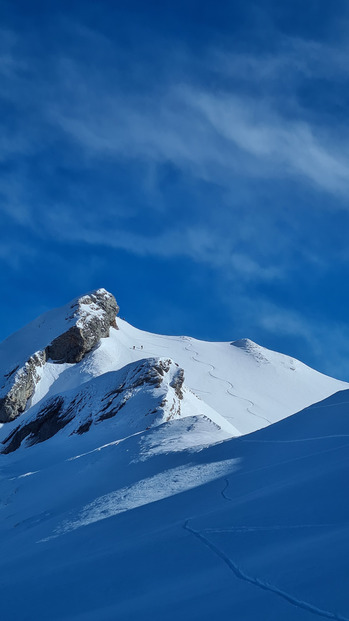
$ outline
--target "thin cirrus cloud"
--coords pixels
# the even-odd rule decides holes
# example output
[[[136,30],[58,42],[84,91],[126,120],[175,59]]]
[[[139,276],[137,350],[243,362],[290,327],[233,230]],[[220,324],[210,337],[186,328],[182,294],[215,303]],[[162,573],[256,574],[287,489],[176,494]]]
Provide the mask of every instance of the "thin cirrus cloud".
[[[35,206],[31,200],[25,172],[2,179],[0,190],[6,198],[2,208],[24,225],[60,239],[125,250],[139,256],[150,255],[166,258],[182,256],[220,268],[225,267],[247,280],[280,280],[290,267],[286,250],[276,265],[272,251],[265,248],[275,246],[273,218],[265,201],[262,208],[269,223],[262,231],[265,240],[256,232],[248,247],[241,246],[240,231],[249,214],[241,216],[238,227],[232,226],[230,217],[239,201],[241,180],[273,183],[278,180],[287,179],[299,186],[306,184],[319,193],[327,193],[338,199],[335,204],[341,208],[346,206],[342,200],[349,188],[349,155],[344,147],[346,128],[341,132],[312,117],[299,103],[295,94],[296,86],[311,76],[331,74],[345,76],[344,51],[298,40],[288,40],[278,54],[261,56],[208,49],[201,62],[187,54],[169,54],[164,61],[171,69],[159,87],[149,74],[149,86],[131,93],[122,87],[122,77],[116,72],[112,80],[107,68],[102,76],[97,76],[100,66],[90,69],[88,59],[78,60],[70,49],[70,56],[56,55],[49,59],[42,74],[31,72],[30,63],[14,47],[10,36],[12,53],[4,51],[7,85],[3,96],[20,107],[24,101],[32,122],[16,128],[13,141],[5,132],[0,155],[4,160],[12,157],[33,158],[45,146],[61,141],[63,159],[72,147],[81,167],[113,162],[117,166],[130,160],[143,162],[146,170],[158,168],[169,163],[189,178],[216,185],[225,192],[225,199],[216,207],[219,226],[182,224],[180,228],[172,216],[173,208],[166,209],[162,233],[136,232],[132,223],[119,222],[125,207],[115,204],[115,226],[104,226],[99,214],[107,208],[89,204],[88,196],[68,196],[65,202],[35,195]],[[144,171],[138,182],[144,184],[148,211],[159,203],[156,172],[152,183],[147,185]],[[118,54],[117,46],[89,31],[83,31],[83,37],[106,47],[109,54]],[[200,217],[201,206],[193,202],[187,205],[188,212]],[[216,88],[204,80],[206,70],[216,77]],[[279,93],[276,85],[284,81],[284,73],[288,75],[287,88]],[[294,235],[290,233],[284,245],[291,247]],[[258,201],[251,183],[251,203]],[[50,164],[52,175],[56,164],[54,159]],[[195,68],[201,78],[195,79]]]
[[[292,177],[303,183],[307,182],[316,188],[337,195],[344,195],[349,189],[349,156],[342,141],[331,138],[328,131],[312,125],[300,117],[294,120],[283,118],[269,103],[257,102],[250,97],[222,93],[216,94],[184,87],[175,89],[150,107],[141,99],[134,101],[122,101],[117,97],[96,100],[92,113],[85,109],[83,100],[76,107],[76,115],[72,109],[55,111],[52,118],[68,137],[90,152],[107,157],[150,158],[158,162],[168,161],[197,177],[229,187],[234,180],[232,176],[241,175],[253,178],[272,178]],[[91,110],[91,99],[88,105]]]
[[[200,80],[195,78],[198,61],[187,54],[169,55],[165,61],[170,69],[160,88],[149,74],[149,86],[132,95],[124,91],[117,74],[98,76],[100,66],[90,71],[87,58],[83,61],[74,57],[53,56],[42,75],[32,74],[29,62],[17,51],[11,37],[7,33],[8,49],[3,49],[0,63],[7,76],[3,97],[20,108],[22,99],[27,104],[26,112],[34,116],[33,100],[36,104],[40,123],[31,122],[8,134],[4,132],[0,153],[0,159],[5,159],[16,153],[26,155],[40,150],[40,139],[52,140],[62,132],[65,139],[72,143],[88,157],[115,159],[138,159],[160,165],[167,161],[194,177],[230,188],[235,184],[236,176],[267,179],[290,178],[299,183],[308,183],[316,189],[341,197],[349,190],[349,154],[346,147],[347,130],[332,119],[330,123],[318,123],[297,101],[295,86],[322,75],[347,77],[344,50],[296,39],[287,39],[277,54],[247,55],[209,48],[200,64]],[[89,38],[117,56],[117,46],[89,31],[83,31],[84,41]],[[215,86],[207,87],[205,72],[213,73]],[[176,69],[176,63],[181,63],[180,81]],[[278,92],[279,83],[286,86]]]
[[[345,254],[348,217],[346,198],[349,188],[349,158],[346,113],[346,90],[348,83],[347,45],[341,36],[324,41],[287,36],[271,26],[269,41],[259,23],[252,33],[243,30],[226,39],[221,29],[211,24],[199,41],[195,39],[196,24],[185,24],[176,31],[150,16],[149,29],[123,11],[102,11],[95,31],[81,24],[88,20],[89,8],[79,4],[76,21],[62,7],[56,20],[40,11],[41,22],[19,18],[20,32],[0,31],[0,119],[2,139],[0,143],[0,215],[7,240],[16,239],[11,257],[11,244],[4,241],[0,257],[2,264],[14,270],[40,282],[49,276],[55,287],[64,277],[92,288],[108,274],[113,284],[116,265],[138,278],[141,273],[165,275],[170,265],[176,287],[192,291],[187,275],[213,289],[212,297],[221,307],[225,295],[236,338],[245,334],[259,341],[259,335],[279,335],[280,348],[293,335],[305,344],[298,354],[312,363],[332,349],[332,371],[345,369],[349,339],[340,310],[345,307],[338,290],[346,280]],[[326,325],[339,338],[342,331],[341,347],[336,348],[326,334]],[[161,309],[161,296],[156,277],[152,293]],[[119,18],[108,28],[109,13]],[[227,324],[215,338],[225,338]],[[200,336],[210,336],[211,325]],[[193,288],[193,308],[197,302]]]
[[[60,229],[59,233],[65,239],[77,240],[93,246],[97,245],[117,249],[125,250],[139,256],[154,256],[164,259],[179,257],[186,257],[200,263],[205,263],[216,269],[228,269],[227,278],[234,278],[236,274],[247,281],[261,280],[270,281],[284,278],[284,271],[281,266],[269,265],[264,265],[248,254],[234,249],[231,237],[212,234],[208,229],[197,227],[168,230],[156,237],[137,234],[124,230],[115,235],[108,235],[103,231],[93,231],[89,228],[80,228],[69,235],[69,229]]]
[[[56,87],[59,95],[44,112],[49,123],[82,149],[99,157],[116,158],[138,158],[159,163],[168,161],[194,176],[230,188],[236,175],[258,178],[290,178],[299,183],[309,183],[313,188],[341,197],[349,190],[347,127],[333,116],[313,114],[299,100],[297,93],[300,86],[309,86],[314,80],[325,79],[334,82],[348,78],[345,48],[287,37],[276,53],[249,54],[209,48],[201,61],[189,54],[170,53],[163,59],[169,71],[162,71],[162,82],[156,83],[149,67],[144,66],[144,74],[149,73],[149,84],[130,94],[123,90],[118,73],[103,79],[74,58],[57,58],[54,72],[58,80]],[[106,45],[110,54],[110,42],[99,41],[100,45]],[[85,33],[84,37],[95,37],[94,33]]]

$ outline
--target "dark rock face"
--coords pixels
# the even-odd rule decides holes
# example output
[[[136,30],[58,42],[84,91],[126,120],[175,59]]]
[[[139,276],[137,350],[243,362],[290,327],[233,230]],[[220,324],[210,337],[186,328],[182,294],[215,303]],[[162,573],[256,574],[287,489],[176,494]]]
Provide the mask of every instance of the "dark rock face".
[[[183,399],[183,391],[182,391],[184,380],[184,371],[182,368],[178,368],[178,369],[170,385],[175,391],[176,394],[179,399]]]
[[[81,329],[77,328],[77,326],[73,326],[66,332],[54,339],[51,344],[47,346],[45,350],[48,358],[57,363],[73,363],[81,361],[86,352],[90,350],[84,340]]]
[[[24,417],[3,441],[0,453],[7,454],[15,451],[24,443],[28,446],[40,443],[52,437],[70,423],[69,435],[76,434],[80,435],[88,432],[92,424],[99,424],[118,415],[130,399],[134,398],[140,390],[149,395],[149,391],[160,388],[164,381],[164,390],[160,391],[160,395],[153,394],[150,409],[143,412],[144,425],[148,426],[168,405],[168,391],[166,381],[166,375],[174,363],[168,359],[146,359],[135,363],[131,363],[124,371],[114,372],[115,379],[110,391],[100,393],[96,392],[96,378],[86,383],[83,388],[69,396],[56,396],[37,406],[29,420]],[[166,420],[170,420],[176,415],[180,414],[179,400],[183,398],[182,390],[184,375],[183,369],[177,368],[170,385],[174,389],[177,399],[171,396],[169,412]]]
[[[28,400],[33,394],[39,378],[38,368],[46,362],[46,351],[38,352],[31,356],[22,369],[17,374],[13,376],[13,382],[11,387],[5,397],[0,398],[0,423],[8,422],[14,419],[24,411]]]
[[[13,452],[18,449],[23,441],[26,439],[29,445],[40,443],[52,437],[72,421],[79,409],[83,407],[83,397],[78,395],[66,404],[62,396],[57,396],[47,401],[34,418],[17,426],[3,442],[5,446],[0,452],[6,454]],[[76,430],[76,433],[82,433],[87,431],[93,421],[90,421]]]
[[[2,452],[4,454],[11,453],[17,449],[25,438],[31,438],[34,443],[41,442],[51,437],[67,424],[69,421],[68,417],[61,415],[64,402],[62,398],[58,397],[56,399],[49,401],[39,413],[37,417],[33,420],[24,425],[18,427],[5,439],[6,445]]]
[[[45,349],[47,357],[58,363],[73,363],[80,362],[86,354],[96,346],[100,339],[109,336],[110,327],[117,328],[116,318],[119,308],[114,297],[109,293],[104,290],[98,290],[95,292],[84,296],[78,300],[77,307],[80,317],[76,324],[66,332],[56,338]]]
[[[100,339],[109,336],[110,327],[117,328],[116,318],[119,308],[113,295],[102,288],[78,299],[71,307],[72,314],[66,318],[69,323],[76,321],[68,330],[57,337],[41,351],[34,353],[20,370],[16,369],[9,373],[7,379],[9,388],[6,395],[0,398],[0,422],[4,423],[13,420],[25,410],[28,400],[32,397],[36,385],[40,378],[39,369],[49,359],[57,363],[76,363],[81,361],[98,343]]]

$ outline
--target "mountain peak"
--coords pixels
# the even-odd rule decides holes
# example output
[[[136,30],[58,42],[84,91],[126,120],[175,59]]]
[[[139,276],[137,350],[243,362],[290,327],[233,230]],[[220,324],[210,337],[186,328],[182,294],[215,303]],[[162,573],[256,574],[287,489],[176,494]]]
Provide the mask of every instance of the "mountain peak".
[[[72,389],[76,389],[92,379],[123,368],[142,359],[169,357],[185,371],[187,388],[201,398],[201,402],[223,417],[232,434],[251,432],[291,414],[348,385],[326,377],[288,356],[266,349],[246,338],[227,343],[209,343],[186,337],[168,337],[141,331],[120,319],[116,325],[118,306],[113,295],[104,289],[97,289],[73,300],[64,307],[47,312],[0,344],[0,423],[8,423],[23,413],[23,422],[32,415],[37,404],[44,408],[45,401]],[[216,415],[211,412],[207,415],[211,419]],[[222,427],[222,420],[217,424]]]
[[[7,422],[15,418],[24,411],[28,401],[34,393],[35,387],[40,377],[38,370],[48,359],[58,364],[79,362],[97,345],[101,338],[109,336],[110,327],[117,328],[116,319],[119,308],[113,295],[106,290],[101,288],[79,297],[65,306],[46,313],[27,326],[4,341],[0,346],[0,357],[4,362],[4,368],[0,370],[0,374],[3,378],[3,383],[0,389],[0,422]]]
[[[71,308],[73,313],[66,317],[67,323],[72,322],[68,330],[57,336],[46,348],[47,357],[55,362],[60,363],[64,362],[71,363],[80,362],[85,355],[99,342],[100,338],[109,336],[109,331],[110,327],[117,328],[116,319],[119,308],[113,295],[104,289],[99,289],[80,297],[72,303]]]

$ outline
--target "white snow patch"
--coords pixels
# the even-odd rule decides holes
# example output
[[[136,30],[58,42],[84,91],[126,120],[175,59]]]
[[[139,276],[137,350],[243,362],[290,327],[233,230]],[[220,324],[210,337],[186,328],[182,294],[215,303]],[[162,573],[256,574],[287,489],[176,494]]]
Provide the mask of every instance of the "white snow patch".
[[[75,530],[139,507],[182,493],[224,476],[228,472],[232,472],[237,469],[240,459],[229,459],[224,461],[204,464],[183,466],[171,469],[140,481],[129,487],[117,490],[97,498],[82,509],[75,519],[65,521],[54,533],[53,535],[38,542],[44,542]]]

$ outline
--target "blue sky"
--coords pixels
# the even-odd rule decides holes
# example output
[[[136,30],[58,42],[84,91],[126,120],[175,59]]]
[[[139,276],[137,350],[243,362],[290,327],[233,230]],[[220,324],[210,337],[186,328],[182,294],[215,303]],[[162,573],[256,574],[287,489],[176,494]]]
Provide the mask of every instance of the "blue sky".
[[[61,1],[0,2],[0,116],[1,130],[0,153],[0,284],[2,293],[0,339],[44,311],[101,285],[114,292],[124,317],[140,328],[172,334],[187,334],[209,340],[229,340],[248,337],[268,347],[293,355],[324,372],[349,380],[349,329],[347,320],[349,264],[349,149],[347,116],[349,93],[349,6],[341,0],[333,4],[320,0],[279,2],[275,0],[202,2],[187,1]]]

